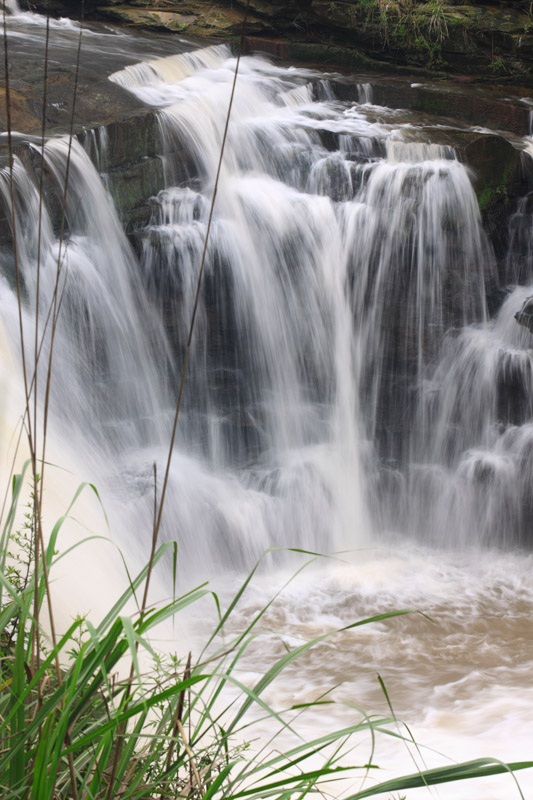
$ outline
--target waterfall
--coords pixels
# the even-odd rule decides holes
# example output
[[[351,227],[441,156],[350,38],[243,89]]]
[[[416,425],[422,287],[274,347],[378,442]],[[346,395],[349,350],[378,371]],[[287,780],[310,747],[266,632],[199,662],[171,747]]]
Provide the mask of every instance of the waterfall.
[[[40,317],[44,321],[53,305],[58,262],[59,268],[58,293],[62,301],[55,342],[53,388],[56,405],[61,408],[61,424],[68,427],[70,436],[83,435],[80,444],[88,436],[95,445],[107,449],[115,436],[123,440],[125,428],[128,447],[143,440],[143,428],[151,416],[151,442],[163,439],[160,422],[154,414],[164,396],[165,362],[168,358],[164,333],[155,315],[139,307],[140,299],[135,288],[134,255],[123,234],[118,218],[99,177],[82,147],[74,140],[71,146],[69,184],[65,214],[66,235],[62,242],[45,208],[42,221],[41,264],[39,305]],[[20,271],[30,302],[35,304],[39,208],[38,190],[19,160],[15,160],[14,177],[17,211],[17,240]],[[59,197],[64,184],[69,142],[64,139],[52,139],[46,146],[45,159],[52,189]],[[3,171],[1,189],[7,201],[9,174]],[[40,359],[41,367],[48,358],[46,346]],[[146,381],[134,380],[137,373],[145,375]],[[161,368],[157,370],[156,353]]]
[[[533,335],[514,318],[533,291],[531,196],[524,196],[509,219],[509,250],[497,258],[483,229],[470,172],[452,146],[432,142],[433,130],[404,112],[375,105],[372,83],[352,83],[354,101],[339,100],[336,79],[303,69],[285,69],[248,55],[240,64],[210,236],[160,537],[179,541],[179,591],[209,577],[224,605],[241,575],[270,547],[343,554],[295,580],[263,618],[269,634],[245,664],[255,673],[282,647],[278,633],[297,642],[401,606],[420,609],[439,625],[414,614],[334,637],[289,668],[284,686],[270,686],[272,706],[289,708],[323,696],[324,687],[337,686],[334,705],[321,705],[306,734],[353,724],[353,705],[389,714],[375,673],[382,675],[396,712],[425,746],[428,766],[442,766],[433,751],[446,752],[457,760],[492,755],[508,760],[526,757],[531,667],[531,533],[533,470]],[[61,306],[53,347],[49,459],[97,485],[113,534],[129,561],[145,563],[152,529],[154,460],[161,485],[236,62],[228,46],[220,45],[177,54],[144,39],[133,59],[127,35],[88,34],[96,62],[110,42],[121,52],[111,79],[154,113],[158,143],[143,164],[160,159],[161,184],[126,235],[111,196],[118,179],[131,180],[132,163],[113,164],[121,124],[92,129],[72,141],[51,137],[45,147],[39,295],[37,299],[40,149],[17,141],[13,177],[26,356],[32,363],[36,309],[43,340],[36,391],[42,404],[58,265]],[[14,286],[9,170],[0,168],[0,294],[2,310],[0,377],[3,389],[17,382],[18,312]],[[235,610],[231,624],[242,630],[294,567],[286,551],[272,554]],[[99,540],[92,556],[74,570],[71,584],[86,573],[91,602],[83,604],[75,585],[67,593],[64,629],[73,603],[89,608],[96,593],[106,601],[116,581]],[[4,391],[0,411],[3,450],[12,453],[12,424],[23,404],[19,394]],[[64,507],[73,495],[66,481],[50,468],[48,482]],[[191,651],[208,624],[203,608],[189,616]],[[484,783],[469,797],[497,800],[510,794],[507,782],[493,791]],[[406,771],[404,750],[394,752],[377,753],[390,770]],[[61,45],[76,40],[74,23],[62,21]],[[168,595],[171,564],[161,564],[162,596]],[[69,158],[69,185],[62,224],[63,187]],[[84,508],[80,518],[93,531],[101,532]],[[42,17],[27,20],[39,34]]]
[[[319,102],[306,74],[291,75],[257,59],[244,58],[225,152],[189,389],[188,427],[207,459],[221,467],[275,459],[277,482],[284,473],[286,456],[314,452],[314,469],[323,470],[331,453],[351,464],[337,488],[325,525],[317,531],[318,515],[306,535],[319,548],[356,546],[372,515],[375,525],[420,530],[428,505],[432,506],[431,529],[420,533],[438,540],[444,530],[467,531],[474,520],[466,511],[458,527],[453,502],[436,503],[416,478],[451,466],[435,443],[450,421],[437,419],[428,398],[445,366],[445,332],[474,324],[486,327],[485,282],[495,278],[494,257],[482,229],[480,214],[468,174],[451,147],[414,141],[409,130],[392,129],[371,120],[371,86],[360,85],[360,103],[340,110],[330,82],[318,83]],[[143,235],[143,265],[154,296],[171,324],[175,351],[182,351],[204,235],[208,205],[218,161],[235,61],[220,47],[140,65],[110,77],[158,108],[166,179],[169,186],[155,201],[152,222]],[[478,518],[470,540],[483,537],[495,521]],[[338,538],[333,507],[343,507],[342,535]],[[457,435],[457,446],[462,453],[468,446]]]
[[[15,15],[20,13],[20,7],[17,0],[4,0],[4,7],[10,14]]]
[[[335,99],[331,83],[316,85],[305,71],[288,72],[258,58],[243,57],[223,161],[170,484],[165,537],[178,531],[189,563],[247,564],[268,547],[288,545],[327,552],[358,547],[377,529],[416,532],[426,540],[466,543],[523,539],[529,494],[516,492],[516,469],[529,440],[531,371],[528,337],[511,319],[518,297],[509,298],[496,320],[487,321],[485,282],[494,280],[495,264],[467,171],[451,147],[413,140],[412,131],[375,120],[370,85],[360,85],[360,102],[343,106]],[[84,454],[96,480],[111,488],[122,528],[150,526],[150,471],[154,458],[162,465],[189,327],[235,65],[230,49],[223,45],[131,65],[111,75],[111,79],[157,109],[165,185],[151,201],[151,220],[137,235],[135,250],[126,239],[111,201],[88,153],[104,174],[108,142],[102,132],[72,146],[63,243],[59,241],[58,213],[69,145],[65,139],[50,139],[45,150],[48,210],[43,214],[40,319],[44,320],[53,301],[57,259],[62,306],[55,344],[53,398],[58,430]],[[30,171],[17,160],[15,174],[21,269],[30,307],[35,304],[38,192]],[[8,175],[3,172],[2,193],[9,206]]]
[[[469,175],[450,147],[412,141],[408,130],[390,131],[365,117],[357,103],[339,113],[331,83],[321,82],[318,93],[324,102],[314,103],[310,84],[260,62],[244,58],[225,157],[219,211],[208,263],[217,264],[222,283],[206,290],[219,308],[205,309],[199,340],[203,351],[191,382],[193,396],[209,398],[205,367],[214,348],[219,371],[231,353],[228,371],[240,387],[228,395],[228,379],[222,379],[230,413],[241,408],[237,434],[221,445],[216,436],[205,448],[213,459],[254,457],[266,447],[282,454],[317,439],[341,453],[349,435],[357,445],[357,466],[344,486],[348,495],[357,491],[378,524],[416,532],[426,540],[462,544],[525,541],[529,513],[529,471],[519,470],[530,437],[531,387],[530,333],[520,331],[510,317],[525,294],[511,296],[495,320],[488,322],[484,284],[495,281],[495,259],[484,234]],[[217,163],[234,62],[220,47],[197,54],[198,73],[189,73],[190,59],[178,58],[172,70],[162,63],[147,80],[141,64],[131,69],[135,82],[119,73],[111,77],[159,108],[167,182],[184,176],[172,158],[179,142],[189,155],[187,178],[196,180],[199,189],[166,190],[158,200],[158,216],[144,238],[144,262],[161,297],[172,295],[171,284],[181,281],[173,316],[189,305],[182,287],[201,251],[201,227]],[[284,375],[273,375],[269,353],[285,352]],[[336,298],[324,286],[324,268],[337,274]],[[359,103],[365,107],[373,102],[370,84],[359,85]],[[242,423],[243,415],[261,421],[262,440]],[[355,518],[347,516],[347,545],[357,542]],[[200,442],[202,427],[213,435],[212,426],[199,424],[194,437]],[[334,543],[333,526],[318,543]],[[514,238],[523,235],[518,211]],[[185,333],[175,333],[178,350]],[[254,365],[245,351],[251,342]],[[303,412],[302,388],[309,399]],[[263,405],[269,395],[276,405]],[[286,375],[298,377],[291,386]]]

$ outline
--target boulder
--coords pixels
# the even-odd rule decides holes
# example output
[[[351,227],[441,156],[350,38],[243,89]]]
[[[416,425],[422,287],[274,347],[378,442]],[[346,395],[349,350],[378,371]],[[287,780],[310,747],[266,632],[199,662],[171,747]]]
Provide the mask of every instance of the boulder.
[[[521,309],[513,316],[518,323],[518,324],[523,326],[533,333],[533,296],[529,296],[524,302]]]

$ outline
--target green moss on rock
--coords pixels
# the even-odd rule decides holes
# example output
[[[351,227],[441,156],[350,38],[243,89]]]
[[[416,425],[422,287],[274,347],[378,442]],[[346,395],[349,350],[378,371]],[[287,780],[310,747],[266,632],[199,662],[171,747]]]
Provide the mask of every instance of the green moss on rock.
[[[501,237],[503,228],[505,229],[512,201],[525,191],[520,168],[520,152],[502,137],[494,135],[484,135],[470,143],[465,149],[465,160],[475,173],[474,188],[487,231],[492,236]]]

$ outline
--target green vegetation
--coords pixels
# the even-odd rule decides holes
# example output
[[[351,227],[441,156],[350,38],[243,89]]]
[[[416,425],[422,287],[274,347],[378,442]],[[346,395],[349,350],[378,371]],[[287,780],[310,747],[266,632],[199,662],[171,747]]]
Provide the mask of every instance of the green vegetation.
[[[494,208],[498,203],[509,204],[509,196],[506,187],[498,186],[494,187],[488,186],[481,189],[478,194],[478,203],[481,213]]]
[[[449,35],[448,27],[452,20],[442,0],[431,0],[427,3],[421,4],[412,0],[361,0],[358,6],[361,10],[363,26],[369,27],[377,24],[382,36],[384,45],[391,50],[406,52],[419,57],[430,67],[442,66],[442,45]]]

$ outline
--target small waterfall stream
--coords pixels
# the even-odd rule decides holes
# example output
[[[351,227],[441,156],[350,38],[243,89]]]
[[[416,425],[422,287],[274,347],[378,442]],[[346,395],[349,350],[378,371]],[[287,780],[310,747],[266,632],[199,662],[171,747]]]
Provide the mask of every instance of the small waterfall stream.
[[[514,551],[519,544],[530,548],[533,504],[532,335],[512,319],[533,288],[527,197],[511,221],[511,247],[517,251],[516,286],[491,320],[486,307],[486,283],[496,281],[496,260],[483,228],[469,173],[451,147],[413,139],[413,122],[401,122],[394,111],[372,105],[372,85],[360,83],[358,103],[340,102],[330,81],[308,71],[279,68],[258,57],[244,57],[241,62],[217,196],[162,534],[179,540],[183,574],[222,574],[222,581],[247,568],[269,547],[292,547],[326,553],[354,551],[352,567],[339,567],[296,587],[271,624],[283,624],[300,636],[321,623],[342,625],[368,610],[413,604],[441,619],[441,636],[417,641],[414,622],[400,626],[393,636],[380,629],[373,640],[320,653],[321,678],[308,671],[284,691],[291,700],[303,686],[310,695],[320,682],[346,680],[360,702],[380,703],[368,676],[388,659],[390,687],[399,714],[416,710],[432,746],[453,745],[451,707],[466,733],[468,753],[485,755],[492,740],[503,748],[523,723],[524,675],[533,663],[533,642],[521,631],[533,606],[530,554]],[[106,134],[73,141],[61,266],[62,309],[55,343],[52,423],[55,435],[77,453],[87,477],[98,485],[118,536],[132,551],[141,550],[152,525],[152,462],[164,463],[235,66],[230,50],[222,45],[127,65],[110,78],[157,111],[165,185],[151,200],[151,220],[128,242],[105,186]],[[40,317],[44,320],[53,297],[58,252],[56,199],[64,178],[68,141],[57,137],[46,144],[47,204],[43,218]],[[19,159],[15,165],[16,211],[28,327],[33,316],[39,199],[34,177]],[[1,288],[6,329],[16,328],[14,291],[4,278]],[[474,699],[463,698],[467,681],[479,688],[489,722],[484,730]],[[493,653],[482,677],[471,650],[473,640]],[[9,207],[9,174],[0,172],[0,194]],[[499,788],[465,796],[500,800]],[[276,555],[277,569],[283,572],[286,558]]]

